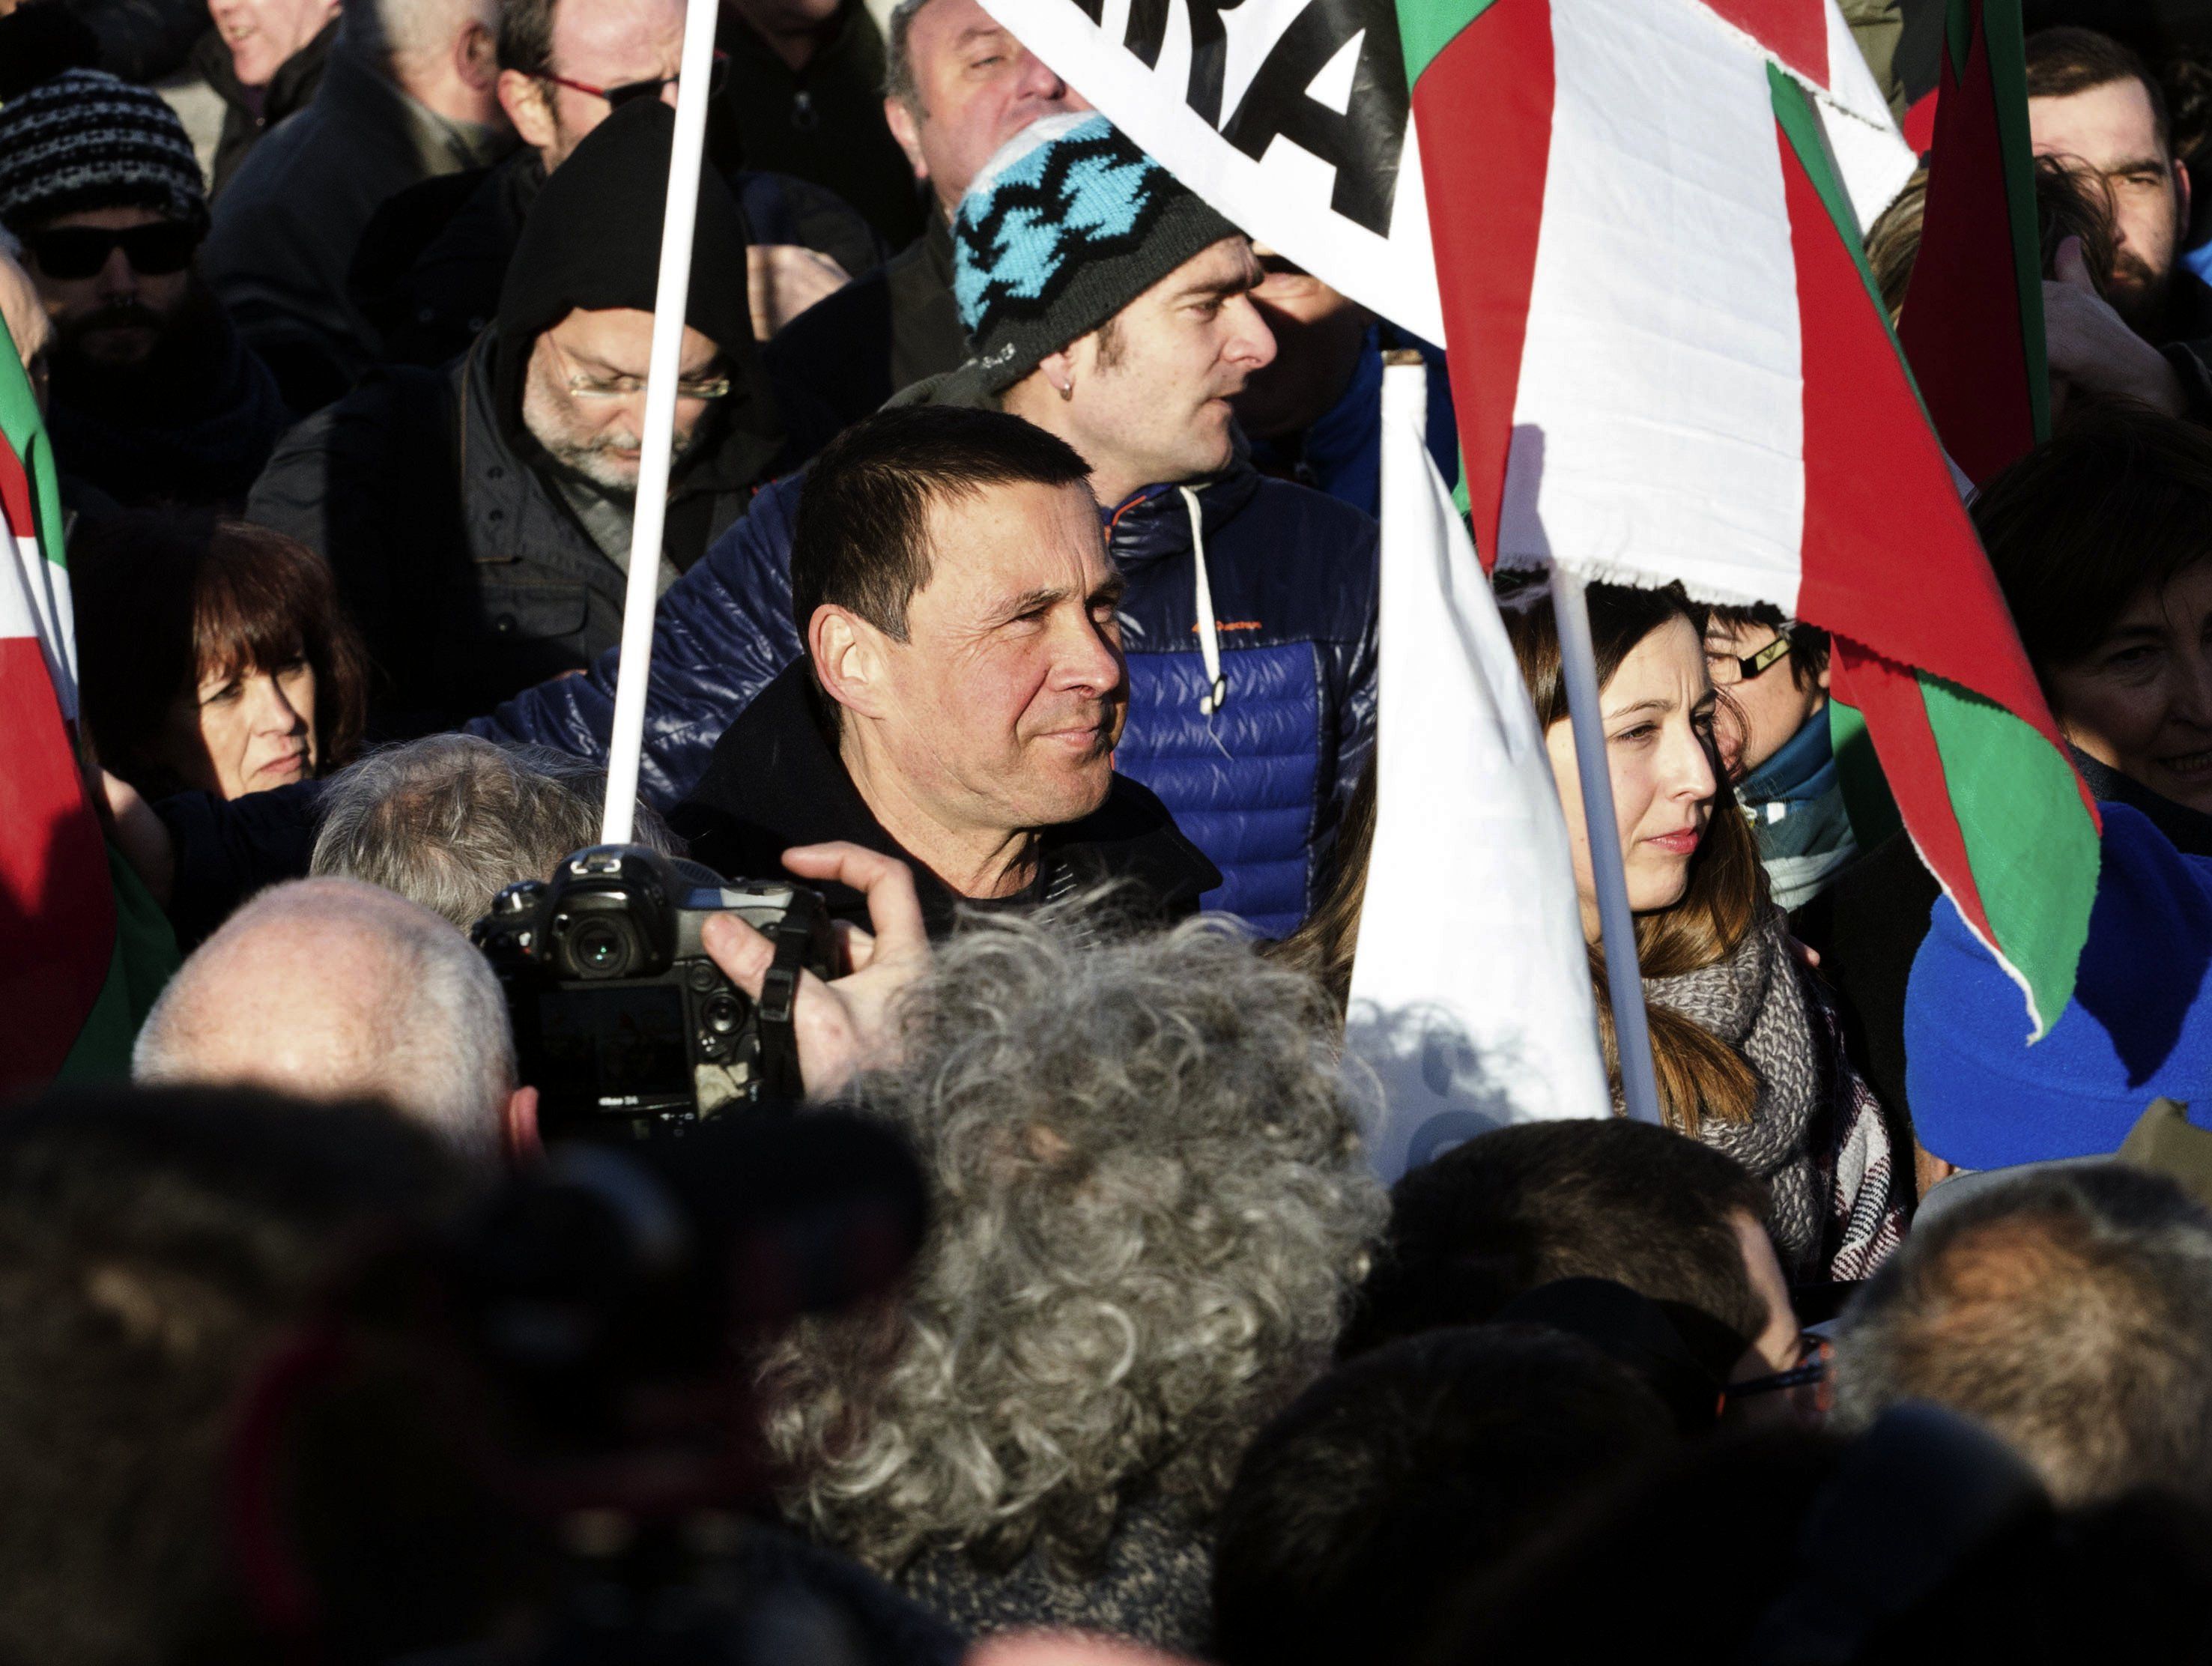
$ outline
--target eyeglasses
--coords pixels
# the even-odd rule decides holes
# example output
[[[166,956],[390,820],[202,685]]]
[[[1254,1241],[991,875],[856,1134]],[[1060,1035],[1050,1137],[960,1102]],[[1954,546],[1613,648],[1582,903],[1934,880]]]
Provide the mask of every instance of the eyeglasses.
[[[1729,1383],[1723,1390],[1724,1400],[1729,1403],[1771,1394],[1788,1393],[1793,1409],[1808,1420],[1816,1421],[1826,1414],[1832,1398],[1830,1381],[1832,1345],[1826,1337],[1808,1332],[1801,1335],[1802,1363],[1790,1370]]]
[[[135,271],[146,276],[167,276],[186,268],[201,239],[198,228],[184,222],[163,221],[120,230],[91,227],[58,227],[27,234],[23,240],[45,276],[62,279],[84,279],[99,274],[114,250],[120,247]]]
[[[603,88],[576,81],[545,70],[538,72],[538,78],[571,90],[605,100],[611,108],[619,108],[635,100],[659,99],[665,88],[678,86],[681,76],[672,76]],[[709,79],[709,95],[718,96],[726,89],[728,76],[728,58],[726,53],[718,50],[713,52]]]
[[[634,398],[644,392],[646,383],[642,378],[627,375],[599,379],[572,372],[565,379],[565,387],[574,398],[586,400],[608,400]],[[703,400],[719,399],[729,394],[732,382],[727,375],[680,379],[677,385],[679,398]]]
[[[1754,679],[1788,654],[1791,648],[1791,636],[1787,629],[1778,632],[1775,638],[1747,658],[1707,650],[1708,662],[1717,673],[1731,667],[1735,675],[1715,675],[1715,682],[1725,685]]]

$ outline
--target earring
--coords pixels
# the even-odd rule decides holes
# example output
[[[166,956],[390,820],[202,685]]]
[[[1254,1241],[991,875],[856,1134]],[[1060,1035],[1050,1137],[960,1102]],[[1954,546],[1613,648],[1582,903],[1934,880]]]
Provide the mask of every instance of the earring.
[[[1063,402],[1072,401],[1073,394],[1072,379],[1071,380],[1059,385],[1057,390]]]

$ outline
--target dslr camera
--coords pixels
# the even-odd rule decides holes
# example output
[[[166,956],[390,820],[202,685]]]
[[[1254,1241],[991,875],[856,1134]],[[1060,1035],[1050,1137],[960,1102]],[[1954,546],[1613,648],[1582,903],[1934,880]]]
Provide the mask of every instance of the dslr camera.
[[[833,941],[821,895],[785,881],[727,883],[705,867],[636,845],[601,845],[567,857],[550,882],[525,881],[507,887],[470,933],[492,964],[507,997],[521,1081],[539,1089],[539,1119],[547,1134],[637,1140],[683,1132],[733,1103],[796,1102],[803,1097],[791,1012],[801,970],[830,976]],[[734,912],[775,945],[775,958],[757,1004],[732,984],[705,952],[700,936],[706,920]]]

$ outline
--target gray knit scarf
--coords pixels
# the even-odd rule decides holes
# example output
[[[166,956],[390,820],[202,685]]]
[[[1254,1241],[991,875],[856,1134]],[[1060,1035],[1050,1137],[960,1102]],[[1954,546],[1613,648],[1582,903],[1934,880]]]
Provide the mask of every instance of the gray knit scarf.
[[[1686,1017],[1737,1050],[1755,1069],[1761,1086],[1753,1117],[1747,1124],[1702,1118],[1698,1138],[1740,1161],[1765,1183],[1771,1195],[1767,1226],[1786,1271],[1801,1277],[1810,1270],[1821,1249],[1823,1213],[1812,1144],[1812,1128],[1825,1088],[1826,1073],[1799,966],[1788,942],[1785,917],[1771,909],[1726,960],[1692,972],[1643,981],[1647,1000]]]

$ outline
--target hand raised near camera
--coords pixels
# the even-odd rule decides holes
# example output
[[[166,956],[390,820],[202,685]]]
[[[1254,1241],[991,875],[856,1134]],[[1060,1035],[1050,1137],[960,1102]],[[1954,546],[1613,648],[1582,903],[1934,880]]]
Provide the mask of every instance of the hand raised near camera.
[[[802,1075],[810,1100],[829,1100],[842,1091],[861,1071],[896,1063],[896,1003],[931,964],[931,952],[911,873],[902,862],[852,843],[839,842],[795,848],[783,854],[786,868],[801,879],[838,882],[864,893],[873,933],[846,928],[840,933],[848,971],[825,982],[811,972],[802,973],[792,1014]],[[702,943],[714,963],[749,997],[758,1000],[775,952],[769,939],[733,915],[720,915],[704,924]]]

